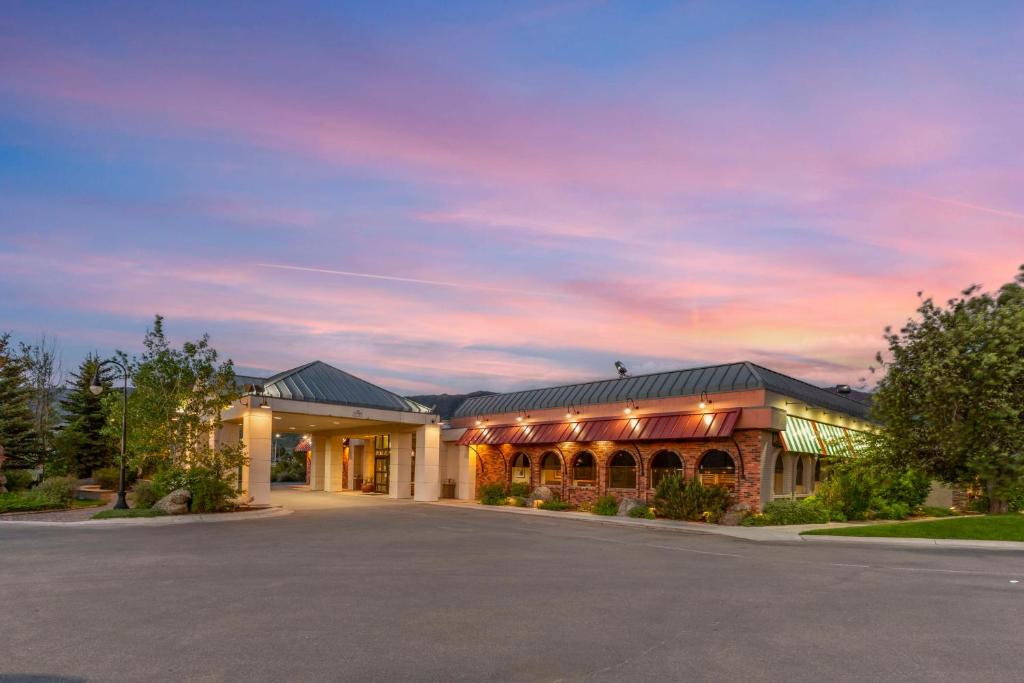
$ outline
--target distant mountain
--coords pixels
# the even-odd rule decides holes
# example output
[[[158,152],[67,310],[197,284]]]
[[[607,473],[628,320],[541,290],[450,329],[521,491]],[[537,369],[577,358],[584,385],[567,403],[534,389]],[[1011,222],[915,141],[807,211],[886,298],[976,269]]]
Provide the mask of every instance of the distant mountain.
[[[434,410],[442,419],[446,420],[450,419],[461,404],[467,399],[482,396],[494,395],[497,392],[483,391],[475,391],[475,392],[464,394],[456,394],[422,395],[408,396],[406,397],[428,407],[435,406]]]

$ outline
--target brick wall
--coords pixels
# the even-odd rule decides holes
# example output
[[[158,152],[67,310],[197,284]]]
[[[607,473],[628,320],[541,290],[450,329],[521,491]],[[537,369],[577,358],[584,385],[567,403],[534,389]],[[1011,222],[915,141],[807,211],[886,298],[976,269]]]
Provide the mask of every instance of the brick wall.
[[[719,439],[695,441],[622,442],[565,443],[554,445],[536,445],[518,446],[507,444],[496,446],[475,446],[478,456],[477,495],[481,486],[494,483],[507,484],[511,478],[511,462],[516,453],[523,452],[530,458],[531,486],[538,486],[541,482],[541,465],[544,454],[552,452],[559,456],[562,478],[561,486],[550,486],[560,498],[575,504],[592,501],[600,495],[611,494],[618,498],[633,497],[652,503],[654,490],[649,486],[651,461],[658,452],[665,450],[675,453],[682,460],[685,480],[696,475],[700,459],[708,450],[720,450],[731,454],[736,467],[735,503],[753,510],[760,510],[761,450],[761,438],[770,438],[769,433],[758,430],[737,430],[733,439]],[[609,488],[609,460],[618,451],[626,451],[641,462],[637,472],[637,486],[632,488]],[[597,464],[597,486],[572,486],[571,468],[576,456],[585,451],[593,453]]]

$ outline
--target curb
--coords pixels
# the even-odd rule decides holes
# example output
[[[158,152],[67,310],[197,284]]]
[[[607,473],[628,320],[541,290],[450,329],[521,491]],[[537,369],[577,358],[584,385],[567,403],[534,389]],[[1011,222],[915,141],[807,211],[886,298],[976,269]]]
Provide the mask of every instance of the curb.
[[[283,508],[269,508],[260,510],[232,513],[196,514],[142,518],[131,518],[88,520],[73,522],[52,522],[33,520],[18,521],[12,520],[0,520],[0,527],[9,528],[25,527],[74,528],[101,528],[147,526],[168,526],[186,524],[236,522],[271,518],[290,515],[294,511]]]
[[[816,535],[800,535],[799,539],[806,542],[827,542],[872,544],[881,545],[930,547],[951,548],[959,548],[1024,551],[1024,542],[1006,541],[943,539],[870,537],[842,536]]]

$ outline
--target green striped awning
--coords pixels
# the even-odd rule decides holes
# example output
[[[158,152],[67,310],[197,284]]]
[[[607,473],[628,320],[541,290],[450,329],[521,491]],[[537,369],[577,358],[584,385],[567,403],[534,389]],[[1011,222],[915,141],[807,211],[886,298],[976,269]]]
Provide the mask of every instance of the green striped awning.
[[[805,419],[787,415],[786,428],[782,435],[783,441],[787,451],[815,454],[822,454],[822,449],[817,437],[813,422]]]
[[[863,433],[843,427],[814,421],[787,414],[786,429],[781,434],[786,451],[831,456],[854,456],[864,443]]]

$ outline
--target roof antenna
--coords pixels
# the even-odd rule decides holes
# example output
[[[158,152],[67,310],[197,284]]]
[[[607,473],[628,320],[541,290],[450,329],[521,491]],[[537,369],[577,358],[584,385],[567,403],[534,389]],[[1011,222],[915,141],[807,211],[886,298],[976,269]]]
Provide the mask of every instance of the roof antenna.
[[[623,365],[621,361],[615,361],[614,365],[618,373],[619,379],[628,377],[628,372],[627,368]]]

